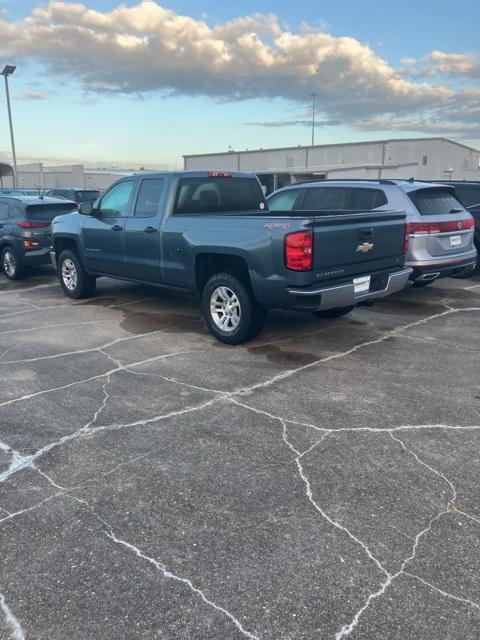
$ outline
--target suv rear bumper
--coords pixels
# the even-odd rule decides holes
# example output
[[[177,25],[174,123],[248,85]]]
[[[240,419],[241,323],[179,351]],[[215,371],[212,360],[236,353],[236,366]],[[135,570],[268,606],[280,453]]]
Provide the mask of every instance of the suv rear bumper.
[[[315,287],[303,289],[288,288],[289,294],[297,298],[298,304],[292,304],[293,308],[304,310],[311,309],[328,309],[353,306],[372,300],[385,297],[397,292],[405,288],[412,273],[412,268],[405,268],[387,275],[386,282],[386,286],[378,290],[355,294],[353,282],[339,285],[321,288]]]
[[[21,264],[25,266],[37,266],[50,263],[50,248],[49,247],[38,250],[27,251],[23,250],[23,253],[20,258]]]
[[[418,280],[422,281],[431,280],[441,277],[445,277],[453,275],[458,275],[474,269],[477,263],[477,252],[474,250],[465,255],[461,256],[453,256],[448,259],[444,259],[438,258],[427,261],[414,261],[406,263],[408,266],[412,267],[413,271],[410,279],[414,281]]]

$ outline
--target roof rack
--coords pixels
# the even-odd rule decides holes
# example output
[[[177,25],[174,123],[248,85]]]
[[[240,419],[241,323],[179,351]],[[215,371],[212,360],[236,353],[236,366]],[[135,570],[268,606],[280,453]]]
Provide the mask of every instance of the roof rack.
[[[388,179],[360,178],[324,178],[326,179],[314,180],[304,180],[294,183],[295,184],[315,183],[332,182],[370,182],[378,184],[384,184],[393,185],[397,184],[398,180],[403,181],[405,180],[401,179]]]

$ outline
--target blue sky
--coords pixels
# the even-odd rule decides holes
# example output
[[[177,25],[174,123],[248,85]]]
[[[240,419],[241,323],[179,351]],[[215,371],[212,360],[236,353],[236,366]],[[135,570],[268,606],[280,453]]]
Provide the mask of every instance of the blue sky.
[[[316,142],[325,143],[393,137],[443,135],[479,145],[480,64],[478,60],[480,3],[474,0],[405,2],[379,1],[296,1],[231,2],[179,0],[158,0],[157,4],[172,11],[156,30],[138,24],[138,16],[148,15],[146,7],[107,24],[108,14],[120,5],[119,0],[85,0],[86,7],[96,11],[94,23],[84,9],[75,15],[55,6],[28,0],[0,0],[0,62],[18,63],[18,70],[10,81],[19,158],[62,162],[77,160],[92,165],[147,166],[180,165],[182,154],[252,148],[309,144],[309,94],[313,89],[320,94]],[[5,118],[0,117],[0,156],[8,156],[9,142]],[[228,58],[220,68],[212,50],[220,39]],[[189,16],[191,35],[176,37],[183,16]],[[278,22],[273,23],[255,18],[256,13],[276,15]],[[235,21],[235,32],[219,32],[228,21]],[[202,22],[217,34],[210,48],[210,32],[205,35]],[[46,13],[24,22],[41,5]],[[237,21],[243,16],[250,16],[248,27]],[[123,3],[138,8],[140,0]],[[171,44],[166,51],[161,48],[171,36]],[[259,40],[251,39],[250,34],[259,32]],[[106,37],[104,49],[97,39]],[[0,113],[4,111],[3,92]]]

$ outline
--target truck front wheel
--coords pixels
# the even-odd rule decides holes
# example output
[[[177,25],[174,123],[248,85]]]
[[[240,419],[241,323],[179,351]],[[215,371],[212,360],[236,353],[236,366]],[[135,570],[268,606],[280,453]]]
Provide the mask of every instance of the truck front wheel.
[[[215,274],[208,279],[202,292],[202,304],[205,321],[209,330],[217,340],[232,345],[236,345],[254,338],[259,334],[264,325],[265,312],[258,306],[251,290],[234,275],[226,272]]]
[[[81,263],[77,254],[69,249],[65,249],[59,256],[57,270],[60,283],[65,294],[69,297],[75,299],[87,298],[93,295],[95,291],[96,279],[88,274]]]

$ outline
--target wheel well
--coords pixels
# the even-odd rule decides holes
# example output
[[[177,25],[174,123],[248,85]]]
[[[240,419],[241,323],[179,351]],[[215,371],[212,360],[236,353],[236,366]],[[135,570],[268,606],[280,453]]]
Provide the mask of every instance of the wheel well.
[[[202,291],[208,279],[216,273],[225,272],[231,273],[241,280],[245,284],[250,286],[250,277],[246,261],[242,257],[220,254],[201,254],[196,257],[195,271],[196,277],[196,286],[198,293]]]
[[[53,247],[56,254],[58,258],[62,252],[66,249],[73,249],[78,255],[78,248],[76,243],[74,239],[70,238],[57,238],[54,240]]]

